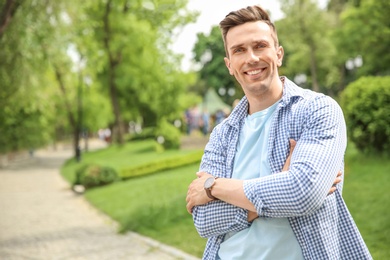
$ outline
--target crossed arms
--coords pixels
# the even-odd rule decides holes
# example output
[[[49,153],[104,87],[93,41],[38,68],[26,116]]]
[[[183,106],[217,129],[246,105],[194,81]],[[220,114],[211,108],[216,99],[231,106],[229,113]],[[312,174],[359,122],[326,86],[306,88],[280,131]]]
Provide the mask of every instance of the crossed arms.
[[[187,210],[193,214],[195,225],[200,235],[206,237],[224,234],[230,231],[239,231],[249,226],[254,217],[293,217],[311,214],[318,210],[327,198],[329,191],[333,192],[334,188],[329,190],[333,183],[339,181],[337,175],[342,168],[342,164],[346,141],[345,127],[341,110],[332,102],[325,106],[313,107],[311,120],[308,124],[308,128],[303,132],[298,141],[291,158],[291,164],[289,170],[268,176],[251,180],[236,180],[230,179],[226,172],[226,148],[222,146],[221,138],[218,129],[211,135],[201,166],[202,173],[198,173],[198,178],[193,181],[189,188],[187,199]],[[212,194],[220,200],[212,201],[206,195],[203,188],[204,181],[210,174],[220,177],[212,189]],[[290,163],[287,159],[285,167]]]

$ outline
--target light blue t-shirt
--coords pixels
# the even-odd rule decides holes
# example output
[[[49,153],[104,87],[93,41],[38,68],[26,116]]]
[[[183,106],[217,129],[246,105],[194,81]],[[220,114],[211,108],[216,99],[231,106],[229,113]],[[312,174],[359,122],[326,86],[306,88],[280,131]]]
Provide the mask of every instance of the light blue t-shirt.
[[[235,259],[244,260],[263,260],[268,259],[272,260],[276,259],[281,260],[285,259],[292,260],[304,259],[301,250],[287,218],[258,218],[253,221],[252,225],[248,228],[239,232],[231,232],[227,234],[219,249],[218,257],[223,260],[227,259],[231,260]],[[237,179],[252,179],[268,175],[271,173],[270,167],[268,161],[268,142],[269,132],[278,102],[268,108],[247,116],[240,135],[235,156],[234,167],[232,178]]]

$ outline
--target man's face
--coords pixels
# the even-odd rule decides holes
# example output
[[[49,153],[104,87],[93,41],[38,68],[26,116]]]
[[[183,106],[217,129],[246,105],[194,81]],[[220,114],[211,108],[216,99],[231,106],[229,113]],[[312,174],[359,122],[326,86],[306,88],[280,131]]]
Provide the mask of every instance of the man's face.
[[[283,53],[283,48],[279,46],[275,48],[275,42],[273,37],[273,32],[269,25],[260,21],[255,22],[250,22],[231,28],[226,35],[226,45],[229,57],[224,59],[230,74],[235,76],[235,77],[242,87],[246,95],[265,95],[270,89],[272,92],[272,84],[279,80],[278,69],[282,63]]]

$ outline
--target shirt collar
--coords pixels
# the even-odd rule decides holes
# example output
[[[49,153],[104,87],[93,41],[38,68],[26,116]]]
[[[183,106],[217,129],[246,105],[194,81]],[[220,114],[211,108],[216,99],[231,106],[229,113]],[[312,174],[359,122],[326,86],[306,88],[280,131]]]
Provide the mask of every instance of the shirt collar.
[[[288,106],[292,101],[293,103],[295,99],[303,96],[303,89],[299,88],[295,83],[291,81],[285,76],[281,76],[282,81],[284,81],[283,88],[283,93],[282,98],[279,102],[279,107],[284,107]],[[249,105],[246,96],[244,96],[237,105],[232,111],[227,121],[227,123],[236,128],[239,129],[242,119],[246,117],[248,113],[248,107]]]

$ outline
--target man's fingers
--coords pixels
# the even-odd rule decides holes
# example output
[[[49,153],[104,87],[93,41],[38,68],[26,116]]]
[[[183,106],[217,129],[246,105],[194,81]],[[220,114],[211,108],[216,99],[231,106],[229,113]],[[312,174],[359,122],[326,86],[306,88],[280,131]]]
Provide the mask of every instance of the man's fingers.
[[[296,141],[293,139],[289,139],[290,147],[290,155],[291,155],[296,145]]]
[[[339,176],[342,176],[338,174],[333,184],[333,186],[334,186],[342,181],[342,178]]]
[[[329,195],[336,191],[336,187],[332,186],[330,190],[329,191],[328,195]]]
[[[293,139],[289,139],[290,149],[289,154],[284,165],[282,169],[282,171],[288,171],[288,170],[290,166],[291,157],[294,149],[295,149],[296,143],[297,142]]]
[[[187,204],[186,208],[188,213],[191,214],[192,214],[192,211],[193,207],[188,204]]]

